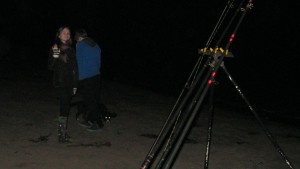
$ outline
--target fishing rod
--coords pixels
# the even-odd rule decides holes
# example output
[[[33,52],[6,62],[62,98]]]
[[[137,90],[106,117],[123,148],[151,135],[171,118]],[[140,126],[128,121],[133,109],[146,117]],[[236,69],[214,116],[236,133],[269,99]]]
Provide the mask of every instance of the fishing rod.
[[[205,154],[204,165],[204,169],[208,169],[209,162],[210,156],[210,149],[212,138],[212,130],[214,114],[213,96],[214,94],[214,86],[216,83],[214,79],[213,79],[210,93],[209,106],[209,115],[208,119],[207,136],[207,141]],[[222,40],[223,40],[225,35],[229,29],[235,19],[242,8],[243,3],[244,5],[244,0],[242,0],[239,5],[230,21],[229,22],[227,26],[223,32],[216,45],[215,50],[216,52],[217,50],[217,49],[220,45]],[[215,52],[215,56],[213,57],[217,57]]]
[[[211,116],[209,120],[208,134],[207,143],[205,163],[205,169],[208,168],[209,154],[210,147],[211,143],[211,139],[213,112],[212,99],[213,101],[213,86],[215,82],[214,80],[216,73],[221,66],[229,78],[235,86],[239,93],[248,105],[250,109],[259,122],[261,126],[273,144],[285,161],[290,168],[293,169],[293,167],[291,163],[267,128],[266,128],[249,102],[235,82],[225,67],[223,62],[223,58],[229,54],[228,50],[232,42],[235,37],[236,32],[243,19],[246,12],[253,7],[252,0],[249,0],[245,8],[237,9],[244,12],[239,21],[235,29],[231,35],[225,49],[225,52],[222,51],[221,58],[216,57],[217,52],[219,49],[219,44],[223,38],[220,38],[215,48],[211,53],[213,62],[208,65],[211,66],[208,74],[209,80],[204,80],[204,83],[200,87],[195,97],[197,99],[198,94],[202,94],[195,108],[194,106],[194,102],[187,107],[189,108],[184,107],[190,96],[191,92],[194,92],[196,86],[195,83],[199,81],[203,73],[204,68],[203,68],[198,75],[198,71],[200,64],[199,60],[194,68],[192,73],[183,91],[188,90],[190,91],[185,97],[183,103],[178,107],[176,107],[181,101],[182,92],[173,109],[168,119],[172,118],[172,123],[171,124],[175,123],[163,155],[157,166],[157,169],[162,167],[167,168],[171,167],[174,157],[182,143],[182,141],[185,136],[181,136],[177,138],[179,134],[182,133],[182,129],[183,125],[186,121],[190,114],[182,112],[189,112],[193,109],[192,115],[190,117],[188,122],[183,131],[186,134],[190,127],[191,119],[193,120],[198,110],[201,105],[204,98],[209,88],[211,89],[210,106],[210,110]],[[206,45],[202,53],[201,62],[207,50],[209,45]],[[208,40],[207,44],[211,44],[211,37],[215,35],[216,32],[213,31],[212,35]],[[149,167],[153,161],[146,161],[148,162],[145,168]],[[175,111],[178,115],[176,118],[171,116]],[[167,122],[165,125],[168,129],[167,132],[171,127]],[[166,158],[170,151],[171,149],[171,157]],[[175,148],[171,146],[176,142]],[[223,37],[226,31],[224,31],[221,37]],[[193,80],[191,80],[191,76],[195,76]],[[155,156],[152,156],[151,160],[153,160]],[[212,60],[208,59],[207,63]],[[208,64],[204,64],[205,68]],[[175,142],[178,138],[179,141]],[[164,133],[164,130],[160,131]],[[204,85],[205,89],[203,90]],[[218,24],[215,28],[217,28]],[[166,132],[164,136],[166,136]]]
[[[219,59],[215,61],[213,65],[210,68],[209,74],[211,72],[212,72],[208,81],[203,81],[203,84],[205,84],[205,87],[203,91],[199,91],[197,92],[202,94],[201,95],[191,115],[188,120],[186,125],[185,125],[181,135],[179,137],[174,147],[172,147],[170,154],[168,158],[164,164],[156,168],[158,169],[162,168],[166,169],[170,168],[172,165],[175,157],[186,135],[189,130],[192,123],[205,97],[208,90],[213,83],[214,79],[219,68],[226,54],[227,56],[228,54],[228,50],[234,39],[237,31],[241,24],[245,16],[245,15],[250,8],[252,8],[252,0],[249,0],[245,8],[241,8],[243,12],[237,23],[235,28],[228,41],[225,50],[225,52],[223,52]]]
[[[260,126],[264,131],[270,141],[281,156],[284,161],[290,169],[294,169],[294,167],[290,160],[289,160],[287,156],[279,145],[277,141],[269,130],[264,124],[259,116],[242,91],[228,71],[223,62],[220,64],[225,73],[236,89],[242,98],[248,106],[248,107],[254,116],[257,120]],[[212,126],[212,122],[213,112],[212,112],[211,116],[209,119],[209,123],[208,132],[206,153],[205,160],[205,169],[209,168],[208,167],[208,163],[209,159],[208,154],[209,156],[209,147],[211,144],[211,138]],[[250,4],[248,3],[249,8],[250,10],[253,6],[252,2]],[[235,34],[233,34],[232,33],[231,38],[234,38]],[[213,110],[213,108],[210,108],[210,111],[213,111]],[[220,42],[219,40],[218,44]]]
[[[169,151],[176,140],[176,139],[182,130],[182,129],[188,118],[190,113],[193,109],[194,108],[198,98],[205,85],[205,83],[202,83],[198,90],[198,93],[194,91],[192,92],[197,93],[194,97],[194,99],[193,99],[185,110],[183,114],[182,112],[178,115],[183,116],[180,118],[182,118],[180,122],[178,122],[176,121],[175,127],[174,125],[173,130],[171,133],[168,141],[167,142],[165,150],[163,152],[163,156],[162,154],[161,159],[157,166],[158,169],[163,163],[169,152]],[[237,15],[240,10],[236,10],[234,14],[229,23],[223,32],[215,48],[216,48],[220,45],[221,41],[224,37],[229,28],[232,24]],[[205,69],[207,69],[209,65],[209,62],[216,56],[211,56],[207,61],[204,65],[203,68],[199,74],[200,74],[198,77],[201,77]],[[211,73],[212,72],[208,72],[202,81],[207,81]],[[232,5],[233,1],[232,1],[227,4],[232,8]],[[239,6],[240,8],[243,3],[243,1],[242,1]],[[210,43],[212,39],[210,37],[209,41]],[[202,52],[203,56],[205,53],[206,52]],[[195,81],[198,82],[199,80],[199,78]],[[221,19],[224,20],[224,17]],[[228,11],[225,12],[228,13]]]
[[[162,166],[165,160],[165,159],[169,153],[169,151],[176,140],[188,118],[190,113],[194,108],[195,107],[195,103],[197,103],[197,101],[205,85],[205,83],[202,83],[198,90],[198,91],[190,105],[188,107],[186,111],[183,115],[183,120],[180,121],[182,122],[178,124],[177,130],[173,136],[169,138],[168,144],[165,149],[160,161],[157,166],[157,168],[161,168],[159,167]],[[237,14],[240,10],[236,10],[233,16],[225,29],[222,34],[222,35],[218,41],[216,48],[220,45],[222,39],[224,38],[225,34],[226,33],[233,22],[234,19],[236,18]],[[209,70],[209,71],[206,75],[203,81],[207,81],[210,75],[212,70]],[[205,64],[203,68],[207,68],[209,62],[211,62],[211,60],[209,60],[213,58],[211,55],[210,59],[207,59],[207,63]],[[228,3],[231,8],[232,6],[233,0],[231,3]],[[240,7],[243,3],[243,1],[242,1],[239,6]],[[204,54],[205,54],[205,52],[201,53]],[[210,38],[209,41],[211,40]],[[224,18],[223,19],[224,21]],[[203,73],[203,70],[202,71]]]
[[[167,133],[171,128],[175,121],[176,114],[178,115],[184,104],[188,99],[194,89],[194,82],[195,78],[193,79],[197,73],[197,69],[198,70],[204,56],[204,53],[198,60],[196,65],[195,65],[191,74],[188,79],[175,104],[168,118],[151,148],[143,163],[141,167],[141,169],[146,169],[151,166],[161,145],[165,139]],[[209,39],[206,44],[206,48],[208,48],[211,42],[223,21],[225,17],[232,5],[234,1],[235,0],[229,0],[222,13]],[[201,72],[200,75],[202,74]],[[180,105],[178,104],[181,103]]]

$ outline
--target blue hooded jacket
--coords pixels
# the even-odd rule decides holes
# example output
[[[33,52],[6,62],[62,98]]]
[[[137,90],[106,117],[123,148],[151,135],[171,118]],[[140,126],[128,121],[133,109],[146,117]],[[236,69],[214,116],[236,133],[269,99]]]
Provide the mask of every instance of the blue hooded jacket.
[[[95,76],[99,74],[100,74],[101,64],[101,49],[97,43],[90,38],[86,38],[81,41],[77,42],[76,47],[76,55],[78,67],[78,79],[81,80]]]

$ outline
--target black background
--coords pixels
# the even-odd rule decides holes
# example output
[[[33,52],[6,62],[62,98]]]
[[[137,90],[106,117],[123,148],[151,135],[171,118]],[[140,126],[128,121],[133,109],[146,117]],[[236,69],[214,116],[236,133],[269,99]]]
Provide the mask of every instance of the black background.
[[[203,48],[225,6],[227,1],[196,0],[186,1],[162,1],[140,0],[126,1],[116,0],[94,1],[90,0],[82,1],[24,1],[12,0],[1,5],[0,60],[1,79],[32,77],[43,79],[48,76],[47,65],[48,50],[52,44],[58,27],[66,24],[73,30],[78,27],[83,27],[88,31],[89,35],[99,43],[102,49],[102,78],[108,79],[141,87],[151,90],[177,96],[188,78],[199,56],[197,53],[199,48]],[[299,52],[298,46],[299,30],[299,24],[296,14],[299,5],[291,2],[267,0],[263,1],[253,1],[254,8],[247,12],[244,19],[230,48],[235,57],[225,59],[225,65],[251,103],[260,110],[265,109],[269,111],[286,117],[299,118],[297,111],[299,100],[298,77],[297,73]],[[220,70],[216,78],[221,84],[217,86],[216,101],[224,105],[236,107],[244,104],[225,74]]]

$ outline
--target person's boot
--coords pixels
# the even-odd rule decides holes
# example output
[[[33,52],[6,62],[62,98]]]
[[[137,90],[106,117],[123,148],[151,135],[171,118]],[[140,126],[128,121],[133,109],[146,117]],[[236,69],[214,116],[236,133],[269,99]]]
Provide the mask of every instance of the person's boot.
[[[67,133],[67,122],[68,118],[67,117],[59,116],[58,121],[58,142],[61,143],[66,143],[70,142],[70,137]]]

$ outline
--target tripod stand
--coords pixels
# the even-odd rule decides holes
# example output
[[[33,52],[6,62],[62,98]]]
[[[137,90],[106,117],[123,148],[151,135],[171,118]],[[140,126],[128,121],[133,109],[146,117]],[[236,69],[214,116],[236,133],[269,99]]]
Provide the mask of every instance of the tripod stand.
[[[293,165],[292,164],[287,157],[279,145],[276,140],[268,129],[264,124],[263,122],[249,101],[235,81],[225,66],[224,62],[222,62],[221,67],[238,92],[241,97],[245,102],[252,113],[254,115],[260,126],[264,131],[266,135],[269,139],[273,145],[282,157],[284,161],[285,161],[289,168],[294,169]],[[209,156],[211,142],[212,134],[213,119],[214,111],[213,100],[214,86],[212,85],[210,94],[209,105],[209,114],[210,114],[209,118],[209,122],[207,138],[206,150],[205,159],[205,163],[204,168],[206,169],[208,168]]]
[[[215,77],[220,65],[230,78],[238,90],[240,94],[256,117],[272,142],[290,168],[293,169],[291,164],[270,133],[265,127],[250,104],[249,102],[233,80],[229,73],[225,67],[223,61],[224,57],[229,56],[229,48],[244,17],[247,11],[252,8],[252,0],[249,0],[248,3],[244,4],[244,0],[240,3],[225,29],[221,35],[214,49],[208,50],[209,47],[212,40],[228,12],[233,7],[234,0],[229,0],[217,24],[205,46],[202,50],[202,56],[200,57],[173,108],[167,120],[150,150],[140,169],[145,169],[151,166],[157,155],[159,150],[165,145],[161,156],[156,166],[156,169],[162,168],[167,169],[171,167],[178,152],[198,112],[209,89],[211,89],[210,106],[209,110],[211,113],[208,131],[208,135],[205,160],[205,168],[208,168],[209,154],[210,150],[213,115],[213,110],[214,108],[212,103],[213,87],[212,87],[215,83]],[[219,47],[225,35],[237,16],[241,11],[242,13],[235,26],[232,33],[229,38],[224,50]],[[204,64],[202,62],[208,51],[210,56],[207,58]],[[165,138],[168,134],[168,139]],[[217,56],[218,53],[222,55]]]

